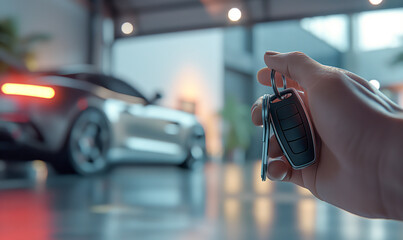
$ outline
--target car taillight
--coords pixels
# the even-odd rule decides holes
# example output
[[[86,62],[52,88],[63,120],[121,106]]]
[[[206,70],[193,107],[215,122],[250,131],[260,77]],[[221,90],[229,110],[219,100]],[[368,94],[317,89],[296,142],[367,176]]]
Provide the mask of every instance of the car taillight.
[[[34,85],[26,84],[10,83],[6,83],[2,85],[1,90],[4,94],[11,95],[17,95],[35,97],[48,99],[52,99],[55,95],[55,92],[53,88],[45,86]]]

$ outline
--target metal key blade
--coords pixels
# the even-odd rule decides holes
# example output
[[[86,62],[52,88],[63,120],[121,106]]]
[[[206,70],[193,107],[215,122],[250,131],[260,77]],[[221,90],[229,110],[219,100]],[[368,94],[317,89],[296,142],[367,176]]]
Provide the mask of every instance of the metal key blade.
[[[266,179],[268,167],[268,158],[270,142],[271,127],[270,106],[270,95],[268,95],[267,104],[266,124],[267,125],[266,132],[266,140],[265,138],[266,145],[265,152],[264,165],[264,169],[265,177]]]
[[[263,126],[262,137],[262,153],[261,172],[261,177],[262,181],[265,181],[266,179],[266,175],[264,169],[264,163],[266,148],[266,137],[267,127],[266,123],[267,107],[267,96],[265,95],[263,96],[262,105],[262,122]]]
[[[270,110],[270,95],[265,94],[263,98],[262,107],[262,112],[263,132],[263,136],[262,143],[263,141],[262,152],[261,177],[263,182],[264,181],[265,181],[267,177],[267,173],[268,155],[269,144],[270,132],[270,116],[269,118]]]

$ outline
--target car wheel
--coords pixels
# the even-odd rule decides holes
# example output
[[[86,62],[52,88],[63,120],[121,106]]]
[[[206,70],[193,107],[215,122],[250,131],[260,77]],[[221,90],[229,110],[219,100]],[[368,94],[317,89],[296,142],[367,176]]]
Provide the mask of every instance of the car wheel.
[[[205,139],[204,135],[192,135],[190,138],[189,142],[187,158],[186,157],[185,161],[179,166],[186,169],[193,169],[195,166],[200,165],[204,163],[206,159],[206,152]]]
[[[81,175],[90,175],[99,173],[105,171],[109,165],[106,157],[110,143],[110,132],[108,123],[105,117],[98,111],[94,109],[88,109],[80,114],[79,116],[73,124],[62,156],[54,165],[57,171],[64,173],[68,173],[70,172],[77,173]]]

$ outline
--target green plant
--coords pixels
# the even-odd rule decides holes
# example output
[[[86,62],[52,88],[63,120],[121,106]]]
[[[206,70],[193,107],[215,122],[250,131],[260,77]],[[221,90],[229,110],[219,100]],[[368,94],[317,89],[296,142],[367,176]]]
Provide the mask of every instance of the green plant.
[[[395,65],[401,63],[403,63],[403,52],[401,52],[393,59],[392,64]]]
[[[49,35],[41,33],[36,33],[28,35],[23,37],[19,36],[18,28],[15,20],[11,18],[0,20],[0,73],[7,71],[13,68],[22,69],[27,68],[27,58],[33,55],[33,47],[38,43],[46,41],[50,39]]]
[[[235,97],[231,96],[226,99],[224,107],[221,112],[224,121],[226,132],[225,130],[224,141],[226,153],[237,148],[240,148],[245,150],[249,147],[253,130],[253,126],[250,120],[250,111],[249,107],[243,104],[238,104]]]

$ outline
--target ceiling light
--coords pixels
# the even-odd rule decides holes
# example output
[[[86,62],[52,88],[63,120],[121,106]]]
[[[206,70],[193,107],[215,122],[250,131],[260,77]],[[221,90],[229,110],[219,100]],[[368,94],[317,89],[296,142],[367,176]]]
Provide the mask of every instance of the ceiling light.
[[[228,16],[229,20],[235,22],[240,20],[242,16],[242,11],[241,13],[240,9],[236,8],[231,8],[228,12]]]
[[[133,24],[130,23],[130,22],[126,22],[121,25],[121,30],[124,34],[128,35],[132,33],[134,29]]]
[[[384,1],[382,0],[369,0],[370,4],[374,5],[375,6],[380,4]]]
[[[380,88],[380,84],[378,80],[372,79],[374,80],[370,80],[369,83],[373,85],[376,89],[379,89]]]

